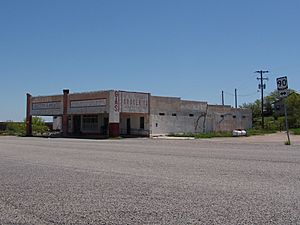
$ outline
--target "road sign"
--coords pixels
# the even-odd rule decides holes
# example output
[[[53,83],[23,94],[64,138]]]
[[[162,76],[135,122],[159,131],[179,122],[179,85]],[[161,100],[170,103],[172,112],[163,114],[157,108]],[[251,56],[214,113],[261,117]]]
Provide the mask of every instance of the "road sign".
[[[276,79],[277,81],[277,90],[279,91],[283,90],[287,90],[288,88],[288,83],[286,75],[285,77],[280,77]]]
[[[287,89],[285,90],[279,90],[279,95],[282,99],[283,98],[288,96],[288,90]]]
[[[283,99],[288,96],[288,83],[286,75],[285,77],[280,77],[276,79],[277,83],[277,89],[279,93],[280,98],[282,99],[284,104],[285,118],[286,128],[288,141],[287,142],[288,146],[289,145],[291,144],[289,134],[287,114],[286,103],[286,99]]]
[[[280,77],[276,79],[277,83],[277,90],[279,91],[279,95],[282,99],[283,98],[288,96],[288,83],[286,75],[285,77]]]

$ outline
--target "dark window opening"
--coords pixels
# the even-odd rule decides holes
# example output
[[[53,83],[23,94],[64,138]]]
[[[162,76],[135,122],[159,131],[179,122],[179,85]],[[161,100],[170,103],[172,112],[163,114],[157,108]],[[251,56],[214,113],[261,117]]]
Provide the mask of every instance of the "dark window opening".
[[[98,128],[98,116],[96,115],[84,115],[82,120],[83,124],[82,123],[82,128],[86,130],[97,130]]]
[[[221,115],[221,118],[224,118],[224,115]]]
[[[173,113],[172,116],[177,116],[177,114],[175,113]]]
[[[160,116],[164,116],[166,114],[164,113],[159,113]]]
[[[194,114],[189,114],[189,117],[194,117]]]
[[[145,127],[145,123],[144,125],[145,120],[144,122],[144,117],[140,117],[140,129],[144,129]]]
[[[246,116],[242,116],[242,118],[246,118]]]
[[[233,114],[233,118],[236,118],[235,114],[234,116]]]
[[[156,123],[156,127],[158,127],[158,123]]]

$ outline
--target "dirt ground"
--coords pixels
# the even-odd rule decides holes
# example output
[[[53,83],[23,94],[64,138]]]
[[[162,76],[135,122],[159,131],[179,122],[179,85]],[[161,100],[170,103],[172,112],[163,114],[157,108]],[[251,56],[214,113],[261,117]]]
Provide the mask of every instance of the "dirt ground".
[[[138,138],[95,140],[86,139],[0,137],[0,224],[19,224],[46,225],[61,224],[70,225],[79,224],[83,225],[100,224],[175,224],[213,224],[217,225],[250,224],[289,225],[300,224],[300,136],[291,136],[292,146],[283,145],[286,139],[284,132],[270,135],[233,138],[219,138],[188,140]]]

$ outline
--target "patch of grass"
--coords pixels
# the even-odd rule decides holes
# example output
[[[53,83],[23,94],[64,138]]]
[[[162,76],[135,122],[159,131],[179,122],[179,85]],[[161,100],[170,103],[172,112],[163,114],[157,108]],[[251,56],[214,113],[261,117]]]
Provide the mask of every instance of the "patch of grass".
[[[291,133],[295,135],[300,135],[300,128],[293,128],[295,129],[291,129]]]
[[[247,132],[247,136],[260,135],[262,135],[274,133],[278,132],[274,129],[248,129]]]
[[[196,134],[190,133],[184,133],[170,134],[167,136],[178,137],[192,137],[198,139],[204,138],[208,138],[225,137],[232,137],[232,133],[228,131],[229,132],[217,132],[201,133]]]
[[[231,131],[228,131],[224,132],[218,132],[200,133],[196,134],[190,133],[172,133],[167,136],[176,137],[190,137],[199,139],[202,138],[207,138],[226,137],[233,137],[232,133]],[[274,129],[248,129],[247,132],[247,136],[260,135],[270,134],[278,132]],[[300,128],[299,130],[298,129],[300,135]]]

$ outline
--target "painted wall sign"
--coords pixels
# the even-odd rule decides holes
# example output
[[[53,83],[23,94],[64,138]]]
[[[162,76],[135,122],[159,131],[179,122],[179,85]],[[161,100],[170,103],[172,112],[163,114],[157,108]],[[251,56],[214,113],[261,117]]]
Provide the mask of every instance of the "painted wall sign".
[[[63,110],[62,103],[61,101],[51,101],[47,102],[33,102],[31,106],[30,115],[35,116],[54,116],[61,115]]]
[[[120,98],[119,97],[120,93],[117,91],[115,91],[114,94],[114,111],[116,112],[120,112],[120,107],[119,100]]]
[[[94,100],[81,100],[71,101],[70,106],[72,108],[76,108],[93,107],[99,107],[106,106],[107,103],[107,99],[96,99]]]
[[[122,112],[131,113],[148,113],[149,111],[149,96],[147,93],[143,93],[125,92],[121,92],[121,96],[122,98],[121,103],[122,101],[122,107],[121,105]]]
[[[32,110],[41,110],[56,109],[60,109],[62,107],[62,103],[60,102],[45,102],[41,103],[33,103],[32,106]]]
[[[118,91],[110,91],[109,96],[109,123],[119,123],[120,119],[120,92]]]

